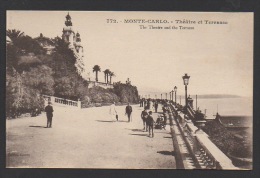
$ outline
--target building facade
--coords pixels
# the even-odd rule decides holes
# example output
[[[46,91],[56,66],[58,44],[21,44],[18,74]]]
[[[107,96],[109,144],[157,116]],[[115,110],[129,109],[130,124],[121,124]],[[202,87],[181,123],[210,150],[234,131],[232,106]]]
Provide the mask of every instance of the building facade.
[[[79,73],[82,73],[84,70],[84,62],[83,60],[84,56],[84,52],[82,44],[81,46],[81,41],[80,34],[77,32],[76,34],[73,28],[71,16],[70,17],[69,12],[66,17],[65,26],[63,29],[62,39],[66,42],[69,43],[69,47],[73,52],[76,59],[76,64],[75,64]]]

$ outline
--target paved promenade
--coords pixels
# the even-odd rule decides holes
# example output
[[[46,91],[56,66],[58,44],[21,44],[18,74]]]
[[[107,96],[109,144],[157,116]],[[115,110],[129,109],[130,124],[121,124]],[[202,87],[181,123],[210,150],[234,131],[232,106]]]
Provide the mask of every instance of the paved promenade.
[[[176,169],[175,162],[172,139],[170,133],[169,124],[165,130],[160,130],[154,129],[155,134],[154,138],[148,137],[148,132],[144,132],[141,118],[140,117],[142,109],[137,105],[133,105],[133,113],[132,122],[128,123],[127,118],[124,114],[124,110],[125,106],[117,106],[119,121],[111,120],[109,116],[109,107],[104,107],[81,109],[76,109],[54,106],[53,128],[46,128],[46,118],[45,113],[37,117],[29,117],[7,120],[7,167],[54,168],[107,168],[160,169]],[[154,118],[157,119],[157,114],[154,114]]]

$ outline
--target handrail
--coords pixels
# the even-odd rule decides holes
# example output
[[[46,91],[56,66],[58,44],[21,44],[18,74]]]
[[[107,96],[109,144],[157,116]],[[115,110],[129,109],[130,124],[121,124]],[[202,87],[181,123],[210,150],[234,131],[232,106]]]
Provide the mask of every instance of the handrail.
[[[193,154],[193,158],[196,159],[195,162],[199,162],[201,168],[212,169],[239,169],[233,165],[231,160],[209,139],[207,134],[204,132],[200,130],[200,132],[196,133],[199,129],[192,122],[188,122],[183,118],[179,114],[177,119],[176,117],[176,123],[177,121],[179,125],[184,123],[184,125],[179,129],[186,138],[186,145],[189,149],[190,150],[190,154]],[[172,110],[176,111],[172,105]]]

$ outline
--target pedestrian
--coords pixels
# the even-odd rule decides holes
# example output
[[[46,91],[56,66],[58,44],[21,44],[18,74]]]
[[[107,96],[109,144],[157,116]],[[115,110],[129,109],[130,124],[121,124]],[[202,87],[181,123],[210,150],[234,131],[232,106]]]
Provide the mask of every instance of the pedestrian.
[[[157,112],[158,106],[158,102],[156,101],[154,105],[155,109],[156,114]]]
[[[163,113],[164,124],[166,127],[167,123],[167,120],[168,118],[166,113]]]
[[[54,111],[52,105],[51,107],[51,103],[49,100],[47,107],[46,105],[45,110],[47,118],[47,128],[51,128],[52,126],[52,121],[53,113]]]
[[[113,120],[114,120],[115,117],[118,122],[117,110],[116,112],[115,102],[112,103],[114,104],[110,105],[109,115],[110,113],[110,119]]]
[[[128,122],[130,122],[131,112],[132,114],[132,108],[129,103],[128,104],[125,109],[125,113],[128,117]]]
[[[154,120],[152,116],[152,111],[149,111],[149,114],[147,118],[147,122],[149,131],[149,137],[150,137],[152,133],[152,137],[154,137],[153,127],[154,123]]]
[[[148,98],[147,105],[147,106],[150,111],[150,104],[151,104],[149,99]]]
[[[148,131],[148,127],[146,123],[148,115],[148,112],[146,107],[142,112],[141,115],[141,117],[143,121],[143,126],[145,127],[142,129]]]

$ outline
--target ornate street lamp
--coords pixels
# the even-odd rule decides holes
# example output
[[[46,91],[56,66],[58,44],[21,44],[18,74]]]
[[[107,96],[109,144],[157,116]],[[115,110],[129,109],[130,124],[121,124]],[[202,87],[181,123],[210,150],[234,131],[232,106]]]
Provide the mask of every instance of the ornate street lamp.
[[[185,87],[185,108],[187,109],[188,104],[187,103],[187,85],[189,84],[189,80],[190,76],[186,75],[188,74],[186,72],[185,75],[181,78],[183,78],[183,80]]]
[[[176,104],[176,99],[177,87],[175,85],[174,89],[175,95],[175,106]]]

